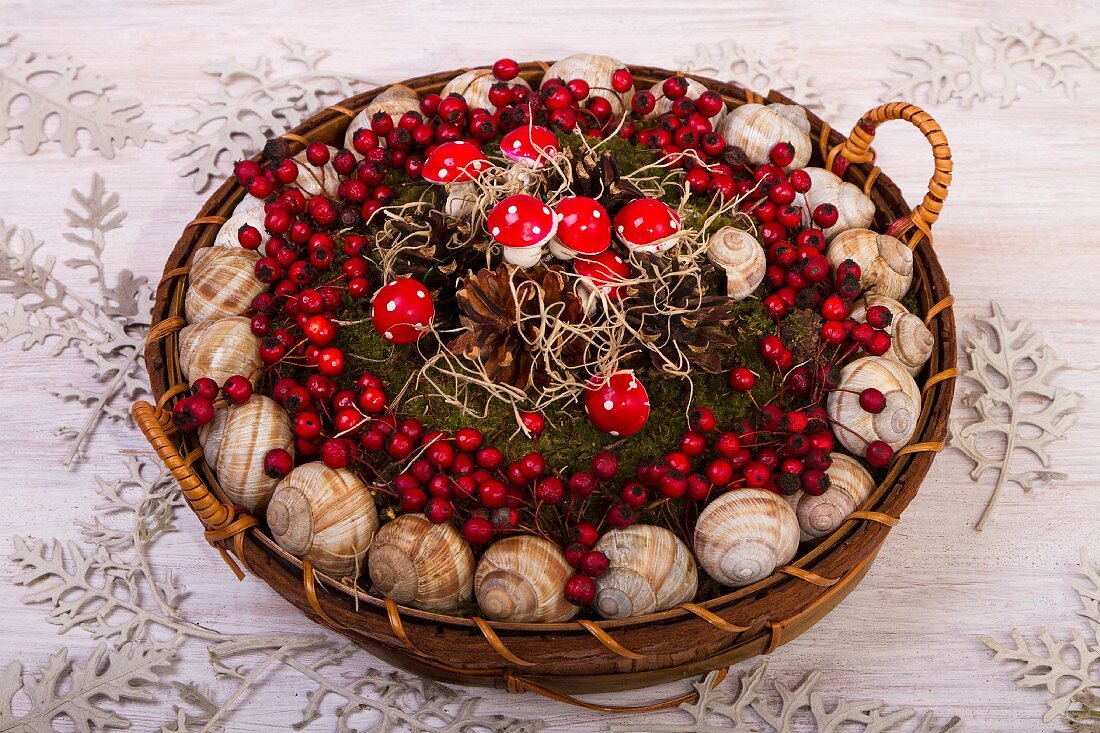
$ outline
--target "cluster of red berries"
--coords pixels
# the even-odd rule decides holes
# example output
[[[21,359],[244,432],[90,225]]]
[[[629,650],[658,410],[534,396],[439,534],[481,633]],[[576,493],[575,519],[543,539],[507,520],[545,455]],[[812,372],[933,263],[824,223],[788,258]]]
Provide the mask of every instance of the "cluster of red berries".
[[[234,405],[242,405],[252,397],[253,387],[247,376],[233,375],[227,379],[223,385],[219,386],[216,381],[208,377],[199,378],[191,386],[191,394],[176,402],[173,408],[173,419],[182,430],[195,430],[209,423],[215,416],[216,403],[221,396]]]

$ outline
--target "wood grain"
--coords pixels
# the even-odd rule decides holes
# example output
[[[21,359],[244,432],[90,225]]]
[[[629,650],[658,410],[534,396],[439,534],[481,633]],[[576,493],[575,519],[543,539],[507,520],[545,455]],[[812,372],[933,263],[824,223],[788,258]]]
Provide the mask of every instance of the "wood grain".
[[[988,529],[980,534],[971,530],[991,487],[970,482],[967,461],[952,451],[941,456],[864,582],[838,609],[803,636],[771,655],[771,670],[791,684],[810,668],[824,668],[828,690],[850,698],[881,697],[895,704],[959,712],[971,730],[1041,731],[1042,695],[1017,689],[977,638],[982,633],[1078,627],[1074,596],[1066,583],[1081,544],[1100,548],[1100,468],[1092,441],[1100,425],[1094,406],[1100,396],[1100,296],[1094,276],[1100,271],[1092,192],[1098,189],[1100,76],[1082,73],[1077,103],[1056,94],[1029,94],[1008,109],[943,105],[929,109],[943,126],[955,152],[955,183],[936,232],[936,247],[956,295],[960,329],[994,297],[1012,317],[1027,316],[1071,365],[1059,382],[1085,394],[1085,407],[1068,440],[1055,446],[1055,462],[1071,479],[1025,494],[1010,486]],[[523,4],[333,3],[324,8],[272,2],[263,7],[216,3],[80,3],[70,0],[55,3],[7,2],[0,11],[0,27],[21,32],[20,44],[42,51],[66,51],[118,84],[120,93],[139,96],[160,131],[185,114],[184,104],[215,86],[199,69],[232,54],[244,59],[277,52],[276,39],[288,35],[334,52],[327,68],[355,71],[372,80],[388,81],[507,55],[550,58],[579,49],[612,53],[625,61],[668,66],[693,53],[694,44],[732,37],[789,63],[810,65],[819,86],[845,105],[834,126],[844,129],[876,102],[894,45],[919,45],[925,39],[950,41],[982,22],[1028,20],[1025,7],[1012,2],[894,4],[697,2],[677,8],[647,0],[601,4],[565,0],[537,10]],[[66,446],[51,435],[59,424],[79,424],[83,409],[54,401],[44,390],[59,383],[91,384],[88,367],[73,357],[52,358],[8,344],[0,348],[0,398],[5,410],[0,466],[11,508],[0,517],[0,539],[15,533],[44,537],[77,537],[72,521],[86,516],[95,502],[93,476],[121,474],[125,451],[142,447],[139,435],[121,426],[101,426],[87,448],[92,459],[70,472],[59,467]],[[0,217],[33,230],[61,261],[75,252],[63,238],[70,188],[86,188],[94,170],[103,174],[130,217],[109,239],[108,267],[128,267],[155,278],[180,229],[201,202],[166,156],[181,140],[171,135],[168,144],[123,149],[112,162],[86,152],[68,159],[53,145],[28,158],[11,142],[1,146]],[[221,629],[301,630],[301,615],[261,582],[236,583],[190,519],[158,552],[158,565],[173,569],[192,591],[183,606],[194,620]],[[0,658],[38,667],[59,644],[86,651],[95,643],[78,633],[57,637],[39,609],[20,604],[11,564],[0,564]],[[302,681],[292,670],[279,669],[233,718],[230,730],[255,731],[286,727],[304,703]],[[913,131],[884,126],[875,141],[880,163],[914,202],[931,173],[926,148]],[[485,709],[545,719],[553,730],[606,730],[606,719],[551,703],[485,692]],[[1069,1],[1052,3],[1036,21],[1100,39],[1100,17],[1093,6]],[[188,647],[175,679],[205,678],[208,671],[205,649]],[[172,700],[134,712],[136,730],[158,729]],[[650,692],[609,695],[609,702],[632,703],[684,689],[675,683]]]

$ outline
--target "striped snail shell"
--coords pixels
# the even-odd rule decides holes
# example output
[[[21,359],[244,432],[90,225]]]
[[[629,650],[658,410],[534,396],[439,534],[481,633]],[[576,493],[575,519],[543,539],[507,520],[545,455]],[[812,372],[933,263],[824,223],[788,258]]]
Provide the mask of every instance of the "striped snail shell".
[[[869,356],[855,360],[841,369],[839,388],[829,393],[826,408],[835,436],[846,449],[860,457],[865,456],[867,443],[881,439],[896,451],[908,443],[916,430],[921,407],[921,397],[914,379],[904,367],[895,361],[881,357]],[[863,410],[859,403],[859,394],[869,386],[878,389],[885,396],[885,407],[880,413],[874,414]]]
[[[832,463],[827,471],[830,481],[829,489],[817,496],[803,493],[795,506],[795,511],[801,531],[801,539],[805,541],[828,535],[839,527],[855,509],[865,501],[875,487],[875,482],[867,470],[855,459],[844,453],[832,453]]]
[[[663,94],[663,81],[654,84],[650,89],[656,100],[654,109],[642,118],[647,121],[654,120],[671,111],[673,102]],[[686,96],[692,99],[696,99],[701,95],[709,90],[705,85],[693,79],[685,77],[687,84]],[[708,119],[713,126],[717,125],[727,112],[727,106],[723,103],[722,108],[714,115]]]
[[[600,617],[618,619],[662,611],[693,599],[698,586],[698,571],[692,554],[673,532],[661,527],[636,524],[624,529],[612,529],[602,536],[594,549],[603,552],[609,560],[609,569],[596,580],[596,594],[592,605]]]
[[[216,466],[223,437],[229,413],[229,408],[224,406],[217,406],[212,420],[199,428],[198,433],[199,442],[203,449],[203,454],[206,461],[212,468]]]
[[[716,131],[731,145],[740,147],[751,162],[758,165],[768,162],[771,148],[779,142],[791,142],[795,151],[794,161],[784,169],[791,170],[805,166],[812,152],[812,145],[809,135],[810,127],[804,108],[796,105],[765,105],[750,103],[735,108],[723,117],[716,127]]]
[[[849,229],[869,227],[874,219],[875,206],[871,199],[858,187],[843,180],[828,170],[816,167],[809,167],[804,169],[810,175],[811,187],[806,193],[806,205],[803,211],[804,225],[811,226],[810,217],[817,206],[823,203],[833,204],[838,209],[838,218],[834,225],[824,230],[825,240],[830,241],[838,234]]]
[[[748,232],[726,226],[713,233],[708,241],[707,254],[710,261],[725,272],[727,280],[727,296],[736,301],[744,300],[752,295],[764,279],[767,265],[764,249],[753,235]]]
[[[545,72],[542,83],[545,84],[548,80],[557,78],[565,82],[575,79],[581,79],[589,84],[591,97],[603,97],[611,104],[613,118],[617,120],[627,109],[628,101],[633,97],[634,91],[633,87],[622,93],[615,92],[612,83],[612,76],[616,70],[626,68],[626,64],[612,57],[599,55],[582,53],[569,56],[557,61]]]
[[[860,286],[864,291],[897,299],[902,298],[908,291],[912,282],[914,269],[912,252],[903,242],[887,234],[879,234],[866,228],[856,228],[842,232],[833,239],[825,253],[834,271],[843,261],[850,259],[856,262],[861,268]]]
[[[490,113],[496,112],[496,106],[489,101],[489,93],[493,85],[498,81],[490,68],[477,68],[465,72],[454,78],[446,84],[439,95],[444,98],[451,94],[456,93],[463,97],[471,109],[476,107],[484,109]],[[508,84],[529,87],[528,82],[518,75]]]
[[[353,152],[358,159],[362,157],[355,149],[353,145],[355,133],[361,129],[370,129],[373,116],[379,112],[386,112],[396,126],[400,119],[407,111],[419,111],[419,98],[415,90],[405,85],[399,84],[394,84],[378,94],[365,108],[358,112],[348,125],[344,140],[344,147]],[[384,138],[380,144],[385,145]]]
[[[261,395],[253,395],[246,403],[228,408],[224,426],[219,433],[208,433],[205,450],[212,448],[217,461],[213,465],[220,485],[230,500],[254,513],[264,511],[279,479],[267,476],[263,469],[264,456],[272,449],[282,448],[294,454],[294,439],[289,414],[271,398]]]
[[[694,535],[694,551],[699,564],[710,576],[723,585],[737,587],[749,585],[767,577],[794,557],[799,543],[799,527],[795,513],[786,499],[769,491],[758,489],[736,489],[722,494],[705,507],[698,519]]]
[[[934,337],[921,318],[911,313],[899,301],[877,294],[870,293],[854,303],[850,316],[858,322],[865,322],[867,309],[874,306],[882,306],[888,309],[892,315],[891,323],[883,329],[892,336],[891,347],[883,356],[894,360],[903,365],[910,373],[915,375],[929,359],[933,350],[935,341]]]
[[[179,333],[179,362],[182,373],[191,384],[203,377],[210,377],[221,386],[231,376],[239,374],[246,376],[253,375],[261,365],[258,349],[259,341],[251,331],[250,320],[243,316],[232,316],[224,318],[208,320],[185,326]]]
[[[221,225],[212,245],[215,247],[240,248],[238,237],[239,230],[246,225],[250,225],[257,229],[260,234],[262,242],[259,252],[265,252],[267,241],[271,238],[265,227],[266,213],[262,201],[257,207],[243,208],[239,205],[231,217]]]
[[[340,179],[332,163],[332,158],[340,151],[328,144],[329,160],[321,166],[315,166],[308,161],[305,148],[293,157],[298,169],[298,175],[293,185],[297,186],[304,193],[310,196],[325,194],[331,197],[337,196]]]
[[[258,208],[262,211],[265,206],[265,200],[246,192],[240,201],[236,205],[231,216],[235,216],[237,214],[250,209]]]
[[[421,514],[404,514],[385,524],[375,537],[368,556],[368,567],[373,586],[385,596],[400,604],[437,612],[452,611],[471,598],[475,563],[471,548],[455,527],[448,523],[434,524]]]
[[[194,255],[189,272],[189,286],[185,294],[184,308],[186,319],[190,323],[242,314],[249,308],[253,299],[268,288],[255,276],[255,266],[261,256],[255,252],[238,247],[204,247]]]
[[[580,609],[565,599],[563,592],[564,584],[573,571],[559,548],[547,540],[532,536],[513,536],[497,541],[486,550],[477,567],[474,578],[474,590],[479,607],[490,618],[495,620],[521,622],[562,622],[573,618]]]
[[[289,553],[311,562],[318,570],[337,577],[354,575],[358,573],[377,530],[379,521],[372,495],[360,479],[348,469],[334,469],[317,460],[295,468],[278,482],[267,506],[266,518],[274,540]]]

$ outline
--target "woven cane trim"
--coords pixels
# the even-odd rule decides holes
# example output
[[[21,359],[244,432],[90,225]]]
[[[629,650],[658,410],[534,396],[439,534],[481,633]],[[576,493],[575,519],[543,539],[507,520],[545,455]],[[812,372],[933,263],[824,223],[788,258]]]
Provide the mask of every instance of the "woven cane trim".
[[[479,617],[473,617],[472,619],[477,626],[486,640],[496,653],[513,664],[520,666],[534,666],[536,663],[527,661],[519,657],[509,650],[490,626],[485,620]]]
[[[846,521],[858,520],[861,519],[882,524],[888,527],[892,527],[896,526],[900,523],[900,519],[881,512],[859,510],[852,512],[848,517]]]
[[[584,628],[607,648],[614,653],[629,659],[638,660],[644,659],[646,655],[631,651],[620,644],[596,624],[589,620],[578,620],[577,623]]]
[[[960,371],[955,367],[951,367],[940,372],[930,377],[925,383],[921,390],[922,397],[926,395],[929,390],[937,384],[947,380],[956,378]]]
[[[936,441],[925,442],[908,445],[896,452],[895,457],[922,452],[941,452],[945,446],[944,442]]]
[[[840,578],[830,579],[809,571],[793,566],[789,566],[778,567],[778,571],[820,587],[830,587],[839,582]]]
[[[676,606],[691,613],[715,627],[733,634],[738,634],[748,631],[749,627],[738,626],[726,620],[714,613],[696,604],[688,602]]]

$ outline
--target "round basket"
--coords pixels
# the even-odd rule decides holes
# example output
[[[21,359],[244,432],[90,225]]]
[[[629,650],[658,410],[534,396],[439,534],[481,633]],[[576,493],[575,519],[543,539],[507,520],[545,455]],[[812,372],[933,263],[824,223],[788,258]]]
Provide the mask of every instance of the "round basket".
[[[179,483],[189,503],[204,524],[207,538],[241,579],[246,571],[260,578],[315,621],[351,639],[384,660],[415,673],[457,683],[500,686],[516,692],[529,691],[603,711],[627,710],[574,699],[569,695],[636,688],[694,676],[772,651],[807,630],[840,602],[863,578],[888,534],[915,495],[945,437],[956,373],[956,335],[948,283],[932,248],[930,229],[942,207],[951,173],[950,149],[937,123],[916,106],[892,102],[866,113],[847,139],[811,113],[812,136],[818,143],[811,165],[825,166],[866,191],[877,207],[874,227],[904,239],[915,251],[914,291],[936,343],[930,360],[917,379],[925,398],[913,443],[899,451],[883,481],[848,521],[809,551],[760,582],[697,604],[689,602],[668,611],[629,619],[542,624],[508,623],[449,616],[399,606],[326,576],[278,547],[255,518],[235,510],[223,493],[193,434],[174,431],[170,412],[173,401],[187,389],[177,358],[189,261],[195,251],[211,242],[245,192],[234,179],[222,184],[187,226],[168,260],[158,290],[145,357],[157,405],[140,402],[132,409],[141,430]],[[875,167],[871,144],[878,123],[901,118],[917,126],[932,145],[936,169],[923,203],[911,210],[894,184]],[[340,145],[350,119],[386,87],[352,97],[324,110],[283,136],[295,152],[314,139]],[[767,101],[796,103],[773,91],[766,97],[738,86],[696,76],[733,106]],[[463,69],[410,79],[402,83],[422,94],[437,92]],[[675,73],[658,68],[630,66],[638,87],[652,85]],[[540,63],[524,63],[521,75],[536,88],[547,65]],[[690,693],[632,710],[658,710],[696,698]]]

